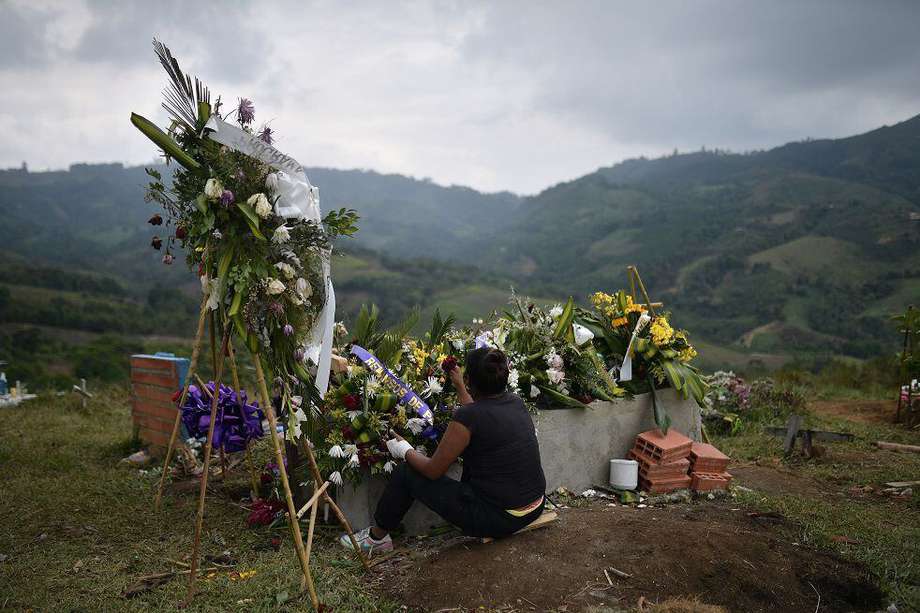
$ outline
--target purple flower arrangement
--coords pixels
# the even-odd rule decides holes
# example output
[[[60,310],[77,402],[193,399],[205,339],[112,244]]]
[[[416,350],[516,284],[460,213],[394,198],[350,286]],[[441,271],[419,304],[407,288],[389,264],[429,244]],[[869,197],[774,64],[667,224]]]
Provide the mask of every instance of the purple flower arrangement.
[[[217,413],[213,441],[213,448],[218,449],[222,448],[228,452],[244,451],[250,441],[259,438],[264,434],[262,424],[265,415],[256,402],[248,403],[245,390],[241,390],[239,395],[229,386],[221,385],[219,389]],[[190,385],[185,404],[181,407],[183,423],[190,437],[198,439],[206,439],[210,422],[211,399],[214,392],[214,382],[209,382],[206,386],[206,391],[196,385]]]

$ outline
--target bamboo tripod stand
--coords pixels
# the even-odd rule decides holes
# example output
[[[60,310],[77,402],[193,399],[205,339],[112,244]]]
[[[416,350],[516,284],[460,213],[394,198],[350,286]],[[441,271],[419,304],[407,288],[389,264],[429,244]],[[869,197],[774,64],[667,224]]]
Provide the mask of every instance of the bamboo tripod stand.
[[[261,355],[253,353],[258,389],[267,419],[287,508],[287,516],[303,576],[301,586],[308,589],[313,608],[318,611],[320,605],[309,566],[317,508],[320,498],[332,508],[342,527],[348,535],[355,553],[365,570],[370,570],[369,562],[359,547],[349,523],[328,492],[329,483],[322,479],[309,442],[302,436],[299,442],[302,450],[308,461],[314,482],[314,493],[310,500],[300,511],[296,509],[285,466],[283,446],[277,430],[277,420],[265,379]],[[213,359],[215,393],[211,394],[210,420],[200,482],[193,547],[190,563],[189,581],[184,605],[188,605],[195,594],[208,481],[221,380],[223,375],[225,356],[229,355],[234,387],[238,395],[240,387],[237,365],[231,342],[232,326],[225,324],[219,348],[216,339],[216,315],[212,312],[210,318],[210,345]],[[164,461],[163,470],[155,498],[155,510],[159,511],[170,462],[181,426],[181,408],[185,403],[192,380],[196,377],[204,333],[205,321],[208,317],[207,296],[202,301],[189,369],[177,407],[177,413]],[[307,547],[304,546],[299,519],[307,510],[311,510]],[[254,497],[257,493],[257,483],[248,445],[246,451]]]

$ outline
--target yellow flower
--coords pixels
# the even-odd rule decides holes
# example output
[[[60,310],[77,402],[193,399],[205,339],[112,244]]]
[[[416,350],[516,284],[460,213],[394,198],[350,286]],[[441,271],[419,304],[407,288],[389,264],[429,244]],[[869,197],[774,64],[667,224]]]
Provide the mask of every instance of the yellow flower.
[[[689,362],[698,355],[696,350],[691,346],[689,346],[684,349],[680,351],[678,357],[679,361],[685,363]]]
[[[601,292],[595,292],[591,297],[592,304],[599,309],[605,306],[613,303],[613,298],[611,295]]]
[[[612,323],[613,327],[620,327],[627,324],[629,320],[625,317],[618,317],[620,318],[615,318]]]
[[[671,341],[674,335],[674,331],[664,317],[657,317],[651,325],[650,332],[653,341],[658,347],[665,345]]]

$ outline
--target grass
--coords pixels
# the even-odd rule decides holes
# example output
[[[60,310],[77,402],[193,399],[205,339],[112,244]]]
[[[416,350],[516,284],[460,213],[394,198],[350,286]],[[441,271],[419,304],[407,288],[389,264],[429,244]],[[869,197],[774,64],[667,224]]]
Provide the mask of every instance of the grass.
[[[145,474],[118,463],[134,446],[126,388],[112,388],[98,395],[85,413],[68,397],[44,397],[3,411],[5,427],[0,443],[0,553],[7,557],[0,564],[0,609],[98,611],[173,610],[185,594],[186,582],[182,576],[130,600],[121,597],[121,591],[142,576],[180,568],[169,561],[180,560],[191,551],[197,494],[166,494],[161,514],[152,510],[152,496],[158,477],[155,471]],[[208,498],[201,553],[214,555],[229,550],[237,561],[233,571],[256,574],[235,580],[228,570],[200,577],[200,591],[189,610],[309,611],[309,598],[299,596],[299,568],[287,527],[251,529],[246,526],[247,512],[237,502],[246,492],[246,477],[241,474]],[[378,599],[365,585],[356,562],[334,543],[335,529],[319,530],[311,567],[323,602],[338,611],[388,611],[395,607]],[[272,535],[282,537],[280,552],[269,547]],[[267,458],[267,441],[261,441],[258,452]]]
[[[820,443],[828,449],[824,457],[808,460],[796,456],[789,459],[781,459],[781,440],[763,434],[760,426],[752,425],[734,437],[719,437],[713,442],[736,461],[746,460],[768,465],[779,462],[816,485],[815,491],[806,495],[799,493],[772,495],[757,491],[740,493],[739,501],[756,508],[778,511],[792,521],[792,538],[805,545],[834,550],[842,556],[864,562],[893,601],[903,610],[920,610],[920,488],[914,488],[912,499],[905,501],[875,494],[860,497],[849,493],[851,487],[871,485],[883,487],[886,482],[920,479],[920,454],[888,452],[875,448],[874,441],[881,440],[920,445],[920,433],[885,423],[862,423],[839,418],[830,418],[811,413],[807,416],[810,427],[855,434],[854,441],[846,443]],[[845,537],[856,542],[852,544],[836,542],[833,537]]]

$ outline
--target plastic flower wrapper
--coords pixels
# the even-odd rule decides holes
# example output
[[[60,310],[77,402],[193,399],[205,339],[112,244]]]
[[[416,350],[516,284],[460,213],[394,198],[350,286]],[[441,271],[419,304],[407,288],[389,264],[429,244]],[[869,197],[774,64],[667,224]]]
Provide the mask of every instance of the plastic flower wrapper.
[[[262,422],[264,415],[257,402],[249,403],[245,391],[241,391],[239,395],[229,386],[221,385],[218,394],[218,402],[212,447],[232,453],[245,450],[250,441],[260,438],[263,434]],[[195,385],[190,385],[185,404],[181,407],[183,424],[189,436],[197,440],[206,440],[210,422],[211,399],[214,392],[214,385],[212,381],[206,385],[206,391]]]

